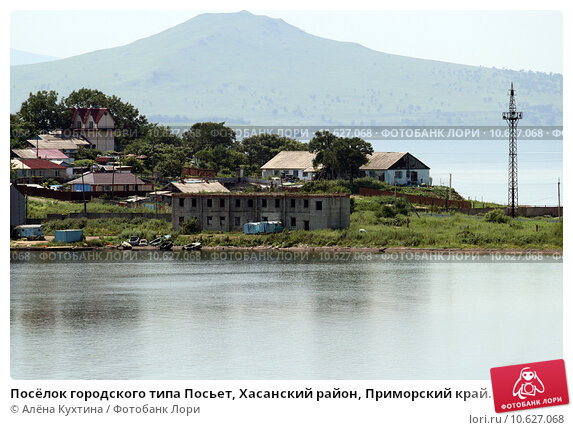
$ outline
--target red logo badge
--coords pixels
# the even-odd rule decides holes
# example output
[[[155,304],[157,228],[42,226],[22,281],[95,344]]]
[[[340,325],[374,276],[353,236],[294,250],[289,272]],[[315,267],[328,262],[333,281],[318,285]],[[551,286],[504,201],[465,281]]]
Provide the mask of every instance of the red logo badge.
[[[564,360],[553,360],[541,362],[492,368],[490,370],[495,408],[497,413],[552,406],[563,405],[569,403]]]

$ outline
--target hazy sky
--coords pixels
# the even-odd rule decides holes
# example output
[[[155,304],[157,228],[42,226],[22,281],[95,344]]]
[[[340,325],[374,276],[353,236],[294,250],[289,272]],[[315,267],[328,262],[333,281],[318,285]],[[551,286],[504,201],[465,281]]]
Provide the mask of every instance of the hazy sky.
[[[378,51],[415,57],[447,61],[471,65],[562,73],[562,17],[560,12],[542,11],[330,11],[270,11],[249,9],[250,12],[279,18],[312,34],[336,40],[355,42]],[[62,58],[96,50],[127,44],[143,37],[150,36],[187,20],[203,12],[218,12],[213,10],[189,11],[141,11],[100,10],[96,11],[14,11],[11,16],[11,48]]]

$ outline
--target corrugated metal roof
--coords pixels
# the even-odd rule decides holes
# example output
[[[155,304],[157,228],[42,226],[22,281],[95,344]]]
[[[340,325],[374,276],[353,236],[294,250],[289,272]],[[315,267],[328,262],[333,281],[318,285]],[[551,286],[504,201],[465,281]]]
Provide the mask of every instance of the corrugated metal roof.
[[[30,169],[65,169],[65,167],[52,162],[48,160],[38,159],[24,159],[20,160],[21,164],[25,166]]]
[[[366,164],[360,167],[360,170],[386,170],[390,168],[398,161],[408,153],[406,152],[373,152],[373,154],[368,156],[369,160]]]
[[[68,159],[69,157],[59,150],[57,149],[37,148],[39,149],[26,149],[16,149],[12,150],[19,158],[24,159],[34,159],[38,158],[55,160],[56,159]]]
[[[68,137],[64,136],[60,133],[55,134],[42,134],[38,136],[39,138],[38,140],[32,139],[27,140],[35,149],[36,145],[40,148],[50,149],[73,150],[77,150],[79,146],[83,146],[91,144],[86,140],[80,137]]]
[[[195,182],[191,183],[171,182],[170,184],[175,190],[175,192],[186,193],[229,193],[230,191],[218,182]]]
[[[310,172],[314,171],[313,165],[313,161],[315,157],[314,153],[303,151],[282,151],[261,167],[261,169],[301,169]]]
[[[115,185],[142,185],[146,183],[132,173],[126,172],[117,172],[113,173],[103,172],[91,172],[84,175],[82,182],[82,177],[80,177],[68,182],[68,184],[76,184],[105,185],[111,185],[112,183]]]

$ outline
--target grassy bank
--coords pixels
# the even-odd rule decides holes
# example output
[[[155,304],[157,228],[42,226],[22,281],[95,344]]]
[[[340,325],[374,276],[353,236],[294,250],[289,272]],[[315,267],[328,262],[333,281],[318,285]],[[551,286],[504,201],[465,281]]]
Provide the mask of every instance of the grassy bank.
[[[78,203],[62,201],[58,200],[34,197],[28,197],[27,208],[27,218],[46,218],[48,214],[56,214],[79,213],[84,211],[84,207],[83,202]],[[87,208],[88,212],[97,213],[131,213],[129,212],[151,213],[155,210],[143,208],[133,209],[119,206],[115,204],[99,202],[87,202]]]
[[[83,229],[85,236],[92,236],[101,238],[90,242],[90,246],[102,246],[106,243],[116,243],[134,236],[151,240],[160,235],[172,234],[175,245],[182,245],[192,242],[200,242],[205,246],[233,246],[250,247],[263,245],[280,247],[307,246],[371,247],[456,248],[535,249],[561,249],[563,245],[563,223],[548,219],[510,219],[497,210],[484,217],[470,216],[459,214],[422,214],[418,217],[411,212],[411,208],[404,199],[399,199],[394,203],[393,197],[364,197],[353,199],[350,227],[342,230],[292,231],[267,235],[245,235],[241,232],[203,232],[191,235],[184,235],[171,231],[171,223],[164,220],[139,218],[93,219],[76,219],[54,220],[44,224],[44,235],[53,235],[55,230],[74,229]]]

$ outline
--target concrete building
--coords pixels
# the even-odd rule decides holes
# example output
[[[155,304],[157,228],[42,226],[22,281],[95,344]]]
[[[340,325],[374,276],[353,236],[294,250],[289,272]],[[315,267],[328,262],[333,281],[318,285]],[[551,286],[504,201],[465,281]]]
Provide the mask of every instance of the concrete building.
[[[25,224],[26,220],[26,202],[25,197],[11,182],[10,187],[10,226],[11,232],[14,227],[20,225]]]
[[[114,134],[115,123],[108,108],[73,108],[72,112],[71,129],[74,135],[78,135],[88,140],[93,147],[103,152],[114,151],[115,147]]]
[[[408,152],[374,152],[368,156],[369,160],[364,166],[360,167],[361,175],[371,177],[392,184],[406,185],[411,184],[417,185],[430,184],[430,168]],[[312,164],[315,156],[313,153],[304,151],[282,151],[261,167],[263,177],[292,177],[303,181],[313,179],[316,172]]]
[[[227,193],[205,194],[185,194],[181,193],[172,195],[172,220],[173,228],[177,230],[185,220],[195,218],[199,221],[200,228],[204,230],[223,231],[242,231],[245,223],[249,222],[272,221],[281,221],[285,229],[296,230],[312,230],[346,228],[350,223],[350,199],[348,194],[309,194],[295,193],[291,194],[279,193]]]

